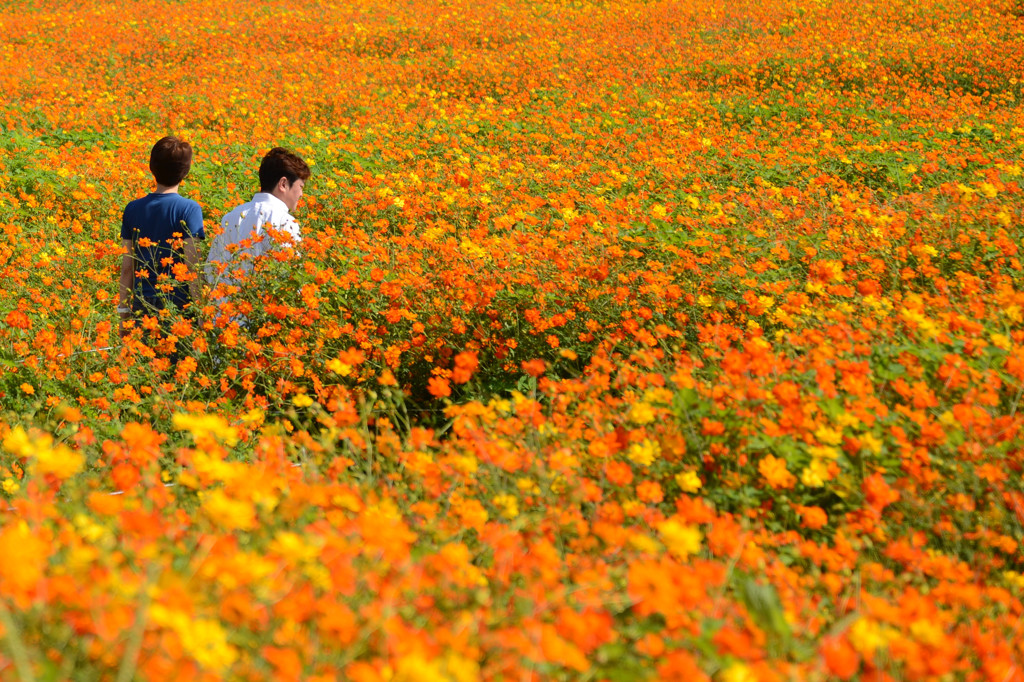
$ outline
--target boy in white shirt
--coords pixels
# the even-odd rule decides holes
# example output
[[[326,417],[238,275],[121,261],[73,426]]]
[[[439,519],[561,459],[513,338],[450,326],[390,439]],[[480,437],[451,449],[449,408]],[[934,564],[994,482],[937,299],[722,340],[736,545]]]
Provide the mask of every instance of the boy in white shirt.
[[[259,170],[260,190],[252,200],[233,209],[222,220],[222,233],[214,239],[207,260],[207,277],[214,286],[219,283],[234,284],[231,275],[246,273],[252,269],[254,259],[265,254],[273,247],[275,240],[266,230],[271,228],[293,244],[301,241],[299,226],[290,212],[294,210],[302,196],[305,183],[311,175],[308,165],[298,156],[281,147],[270,149],[262,160]]]

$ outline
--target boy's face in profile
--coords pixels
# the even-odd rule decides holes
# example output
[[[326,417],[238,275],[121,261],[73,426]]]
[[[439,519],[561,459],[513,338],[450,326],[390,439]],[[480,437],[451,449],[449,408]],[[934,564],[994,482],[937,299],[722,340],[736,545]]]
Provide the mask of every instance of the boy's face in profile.
[[[298,179],[289,186],[287,179],[284,179],[285,188],[281,197],[282,200],[286,205],[290,211],[294,211],[303,194],[304,180]]]

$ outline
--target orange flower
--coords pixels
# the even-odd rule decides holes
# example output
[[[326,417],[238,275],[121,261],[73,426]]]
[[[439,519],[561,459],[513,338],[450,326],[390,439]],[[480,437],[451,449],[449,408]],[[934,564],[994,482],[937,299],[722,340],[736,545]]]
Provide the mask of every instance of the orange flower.
[[[456,355],[455,360],[455,368],[453,372],[452,379],[458,384],[464,384],[468,382],[479,365],[478,357],[476,352],[466,351]]]
[[[522,370],[532,377],[538,377],[545,372],[546,364],[542,359],[534,359],[532,360],[522,362]]]
[[[624,462],[614,461],[610,461],[604,466],[605,475],[610,483],[620,486],[628,486],[633,480],[633,472],[630,466]]]
[[[828,517],[824,510],[816,506],[797,506],[797,511],[800,515],[802,520],[802,526],[812,530],[816,530],[825,526],[828,522]]]
[[[0,555],[10,559],[0,562],[0,586],[5,594],[11,596],[22,604],[25,593],[33,589],[43,576],[49,554],[49,544],[38,533],[34,532],[22,521],[15,521],[0,530]]]
[[[787,470],[787,464],[785,460],[769,454],[762,458],[757,466],[760,474],[772,488],[792,488],[796,482],[796,477]]]
[[[830,673],[843,680],[851,679],[856,674],[860,667],[860,658],[845,638],[833,637],[823,640],[821,646],[821,652]]]
[[[876,473],[865,479],[863,487],[866,498],[871,508],[879,512],[885,507],[899,499],[899,493],[889,487],[884,478],[880,473]]]
[[[428,382],[428,392],[437,399],[449,397],[451,394],[451,388],[448,380],[440,377],[431,377]]]

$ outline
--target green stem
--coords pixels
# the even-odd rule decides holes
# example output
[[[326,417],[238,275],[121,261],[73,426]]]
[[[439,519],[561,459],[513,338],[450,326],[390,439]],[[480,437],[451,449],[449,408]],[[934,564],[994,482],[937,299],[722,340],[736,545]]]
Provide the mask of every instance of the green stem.
[[[160,572],[159,568],[151,566],[148,572],[146,581],[142,588],[140,600],[135,620],[130,633],[126,651],[117,675],[116,682],[129,682],[134,679],[148,616],[148,610],[150,603],[150,588],[155,584]]]
[[[0,622],[4,627],[19,679],[23,682],[34,682],[34,677],[30,663],[27,649],[21,637],[18,629],[5,602],[0,598]]]

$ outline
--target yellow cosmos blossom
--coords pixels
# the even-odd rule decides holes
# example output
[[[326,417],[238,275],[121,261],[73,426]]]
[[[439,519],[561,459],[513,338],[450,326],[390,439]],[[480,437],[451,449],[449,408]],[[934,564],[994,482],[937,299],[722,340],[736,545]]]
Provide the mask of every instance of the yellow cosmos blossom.
[[[813,433],[818,440],[818,441],[826,445],[837,445],[841,443],[843,437],[840,432],[827,426],[821,426]]]
[[[873,620],[866,618],[861,618],[852,625],[849,632],[849,640],[855,650],[865,656],[872,657],[878,650],[886,648],[895,635],[891,628],[886,627]]]
[[[341,376],[347,376],[351,373],[352,369],[351,365],[345,363],[338,359],[333,359],[326,363],[326,368],[331,371]]]
[[[658,542],[645,533],[638,533],[629,537],[629,542],[635,549],[643,553],[653,553],[657,551],[659,547]]]
[[[918,641],[931,646],[937,646],[942,643],[945,634],[942,628],[933,621],[924,619],[918,619],[911,624],[910,629],[911,635]]]
[[[690,556],[699,552],[703,537],[701,531],[694,526],[687,525],[675,519],[670,519],[658,525],[657,528],[663,542],[670,553],[682,559],[686,559]]]
[[[883,444],[882,440],[870,433],[866,433],[861,437],[861,441],[864,447],[872,453],[876,455],[880,454],[882,450]]]
[[[507,519],[513,519],[517,517],[519,512],[517,499],[511,495],[504,494],[493,497],[492,504],[499,509],[502,516]]]
[[[658,444],[648,439],[642,441],[631,445],[627,453],[628,459],[634,463],[641,466],[650,466],[658,457],[660,453],[660,448]]]
[[[230,667],[238,658],[238,652],[228,643],[226,634],[220,624],[212,619],[194,618],[180,610],[173,609],[158,603],[150,608],[149,615],[153,622],[174,631],[177,635],[183,648],[202,668],[212,671],[223,671]]]
[[[230,498],[221,488],[205,494],[202,504],[202,509],[214,524],[229,530],[251,530],[255,528],[257,523],[255,510],[251,502],[244,500]]]
[[[270,546],[271,551],[280,555],[296,563],[300,563],[314,559],[319,555],[319,548],[301,536],[292,532],[282,531],[276,535]]]
[[[172,424],[175,429],[188,431],[196,437],[211,436],[230,446],[236,445],[239,440],[238,435],[234,428],[229,425],[225,419],[216,415],[193,415],[182,413],[176,413],[172,419]]]
[[[751,669],[745,664],[736,662],[721,672],[720,679],[724,682],[757,682],[757,677]]]
[[[28,434],[21,426],[13,428],[4,438],[3,443],[3,448],[12,454],[21,457],[28,457],[32,454],[31,440]]]
[[[994,198],[998,194],[998,190],[992,183],[984,182],[979,185],[979,190],[981,194],[987,198]]]
[[[629,417],[631,421],[639,425],[644,425],[652,422],[655,418],[654,410],[647,402],[639,402],[632,405],[630,409]]]
[[[42,578],[46,567],[49,554],[54,548],[42,539],[23,521],[17,521],[0,530],[0,556],[9,557],[17,557],[17,560],[7,560],[0,562],[0,586],[4,587],[6,593],[28,590]]]
[[[40,475],[52,475],[60,480],[64,480],[78,473],[84,465],[85,460],[84,455],[63,444],[54,444],[53,437],[48,434],[31,435],[20,427],[15,427],[4,437],[3,448],[16,456],[34,460],[34,471]],[[11,487],[5,483],[5,490]]]
[[[840,454],[839,450],[834,447],[828,446],[810,446],[808,449],[813,458],[817,459],[834,460],[838,458]]]
[[[815,488],[822,487],[826,481],[830,479],[827,467],[822,460],[815,459],[806,467],[801,471],[801,482],[804,486]]]
[[[688,493],[695,493],[702,487],[702,483],[698,474],[693,471],[687,471],[676,474],[675,479],[681,490]]]
[[[64,445],[59,445],[53,448],[46,447],[39,450],[36,456],[36,472],[45,475],[52,475],[61,480],[65,480],[78,473],[83,467],[85,460],[84,455]]]
[[[479,665],[476,661],[456,653],[451,653],[446,658],[444,662],[446,671],[449,679],[453,682],[478,682],[482,679],[480,672]]]

